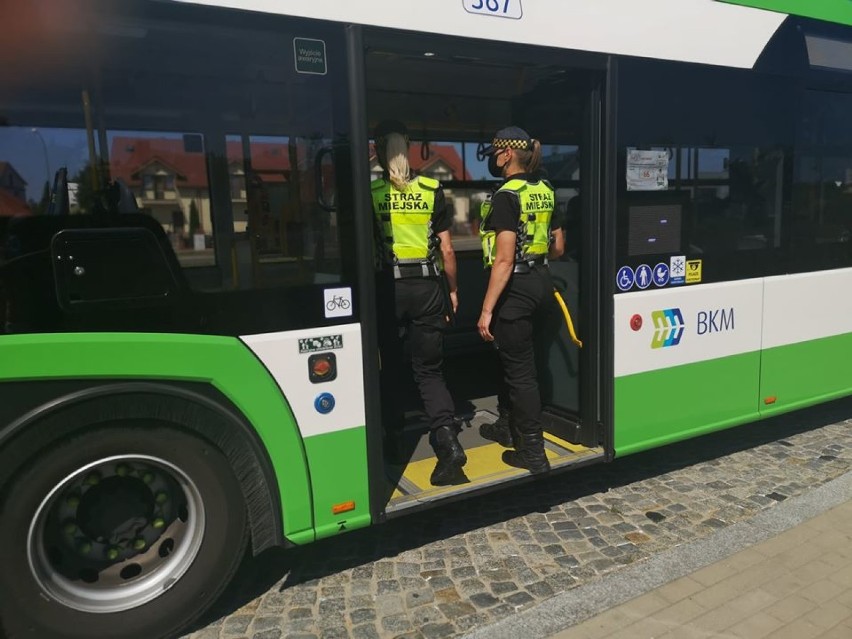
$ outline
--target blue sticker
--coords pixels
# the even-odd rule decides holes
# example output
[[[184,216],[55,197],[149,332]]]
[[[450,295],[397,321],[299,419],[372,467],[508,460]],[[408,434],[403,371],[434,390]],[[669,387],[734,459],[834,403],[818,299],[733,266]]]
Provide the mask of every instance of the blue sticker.
[[[335,403],[335,398],[329,393],[322,393],[316,397],[314,404],[317,411],[321,414],[328,414],[334,409]]]
[[[653,273],[653,278],[654,284],[658,287],[665,287],[669,281],[669,267],[664,263],[658,263],[655,267]]]
[[[646,290],[651,283],[652,277],[652,272],[650,267],[646,264],[642,264],[637,267],[635,274],[636,285],[641,289]]]
[[[681,285],[685,283],[685,279],[686,257],[681,255],[682,256],[671,256],[669,264],[669,274],[670,278],[669,283],[672,285]]]
[[[617,286],[622,291],[627,291],[631,289],[634,283],[634,272],[632,268],[628,266],[622,266],[617,273]]]

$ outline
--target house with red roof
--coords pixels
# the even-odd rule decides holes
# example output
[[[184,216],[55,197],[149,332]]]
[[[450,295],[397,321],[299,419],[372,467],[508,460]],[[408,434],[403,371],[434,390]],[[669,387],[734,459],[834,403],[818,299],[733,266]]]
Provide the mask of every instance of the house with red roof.
[[[209,172],[202,139],[197,136],[163,135],[159,137],[121,136],[113,138],[110,151],[110,172],[112,179],[121,179],[134,195],[138,205],[161,223],[165,230],[177,238],[196,233],[210,235],[213,231],[211,216]],[[249,196],[250,183],[264,190],[264,200],[260,205],[268,208],[272,218],[280,225],[285,225],[292,195],[292,162],[298,165],[300,202],[315,204],[314,160],[319,149],[302,140],[291,147],[285,137],[280,142],[251,140],[247,145],[250,156],[251,180],[246,179],[245,148],[241,139],[230,135],[226,142],[226,156],[229,179],[229,191],[235,232],[244,232],[247,228],[249,207],[253,205]],[[411,165],[416,172],[442,181],[471,179],[455,146],[450,144],[434,144],[423,147],[418,143],[412,143],[409,156]],[[466,223],[470,206],[468,196],[456,197],[451,190],[446,190],[447,200],[454,208],[456,219]],[[373,156],[370,169],[375,177],[381,175],[381,169]],[[197,227],[191,229],[193,209],[197,212]],[[326,175],[326,184],[332,183],[331,175]],[[328,165],[325,170],[330,173],[333,169]]]
[[[0,216],[5,217],[11,217],[32,214],[26,202],[26,189],[27,183],[9,161],[0,161]]]

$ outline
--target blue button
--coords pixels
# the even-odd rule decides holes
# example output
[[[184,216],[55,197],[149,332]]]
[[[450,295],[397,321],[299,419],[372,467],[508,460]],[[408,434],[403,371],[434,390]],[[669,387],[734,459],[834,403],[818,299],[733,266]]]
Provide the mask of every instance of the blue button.
[[[322,393],[316,397],[314,404],[317,411],[321,414],[328,414],[335,408],[335,398],[329,393]]]

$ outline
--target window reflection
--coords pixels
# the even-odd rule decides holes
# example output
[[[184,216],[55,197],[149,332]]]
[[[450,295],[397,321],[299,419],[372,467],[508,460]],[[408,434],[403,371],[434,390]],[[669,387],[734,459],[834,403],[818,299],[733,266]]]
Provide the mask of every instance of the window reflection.
[[[794,242],[799,246],[848,243],[852,238],[852,124],[849,117],[852,112],[852,95],[811,91],[806,94],[802,123],[797,141],[794,173],[793,208]]]
[[[209,182],[202,135],[195,133],[120,131],[108,131],[107,136],[109,147],[109,166],[110,178],[127,185],[141,212],[150,215],[160,223],[167,234],[182,266],[211,266],[215,264]]]
[[[335,277],[327,273],[339,270],[340,249],[338,241],[337,212],[333,210],[335,195],[332,185],[335,179],[334,165],[330,162],[331,140],[322,137],[252,136],[227,135],[226,139],[229,182],[235,247],[236,271],[240,278],[250,274],[254,281],[266,286],[272,282],[311,281],[335,281]],[[308,273],[312,266],[317,272]]]
[[[114,213],[109,192],[121,185],[134,211],[157,220],[193,288],[209,290],[299,284],[342,279],[337,222],[335,172],[331,154],[321,152],[336,143],[342,148],[346,136],[335,128],[334,109],[346,109],[339,97],[346,88],[335,75],[309,76],[294,71],[288,28],[247,27],[224,12],[204,12],[201,20],[187,17],[182,9],[135,13],[135,5],[91,13],[80,0],[68,0],[87,26],[86,40],[60,55],[39,57],[39,66],[23,76],[8,66],[0,69],[0,79],[6,91],[0,115],[9,125],[0,128],[0,212],[1,216],[45,214],[56,171],[67,170],[69,214]],[[21,59],[32,63],[35,50],[42,54],[60,39],[80,37],[37,12],[32,25],[34,44],[21,52]],[[239,242],[252,240],[248,264],[238,264]],[[276,275],[269,263],[298,265]],[[321,187],[315,184],[315,163],[321,164]]]
[[[62,167],[67,168],[70,194],[70,207],[72,212],[79,212],[86,203],[85,198],[91,175],[91,169],[88,160],[87,139],[85,130],[65,128],[11,126],[0,128],[0,217],[46,213],[49,201],[49,190],[53,182],[55,171]],[[83,202],[78,201],[81,194],[84,198]]]

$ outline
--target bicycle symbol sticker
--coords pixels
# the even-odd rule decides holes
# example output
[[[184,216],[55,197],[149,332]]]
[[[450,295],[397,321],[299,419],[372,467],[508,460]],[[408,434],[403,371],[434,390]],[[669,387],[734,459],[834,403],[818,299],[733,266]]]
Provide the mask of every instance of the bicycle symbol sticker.
[[[344,317],[352,316],[352,289],[348,287],[344,288],[324,289],[325,318]]]

